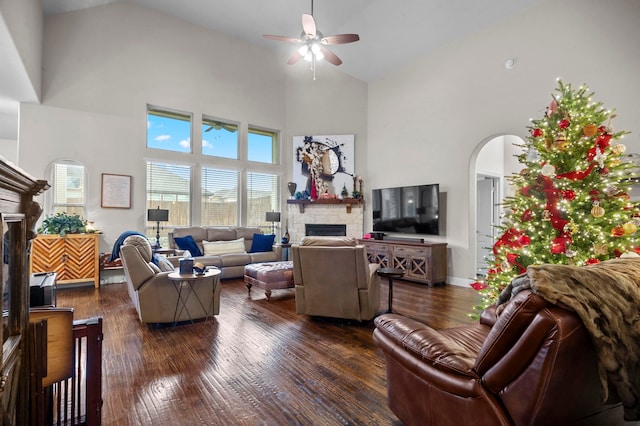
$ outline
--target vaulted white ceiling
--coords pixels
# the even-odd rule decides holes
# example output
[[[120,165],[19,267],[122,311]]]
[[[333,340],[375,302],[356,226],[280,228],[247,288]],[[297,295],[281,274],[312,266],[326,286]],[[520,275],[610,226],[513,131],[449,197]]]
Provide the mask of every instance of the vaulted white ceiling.
[[[318,28],[325,35],[356,33],[360,35],[360,42],[330,47],[343,61],[342,71],[366,82],[372,81],[455,40],[517,13],[542,0],[315,0],[313,14]],[[264,33],[298,38],[302,30],[301,14],[311,12],[311,0],[48,0],[43,0],[44,16],[73,11],[119,1],[127,1],[148,7],[193,23],[246,41],[286,55],[293,54],[295,45],[261,38]],[[27,79],[19,74],[20,66],[7,66],[4,71],[12,70],[13,76],[4,76],[0,81],[0,100],[8,105],[23,101],[32,102],[32,90],[19,88]],[[0,32],[0,55],[5,50],[3,45],[8,43],[6,33]],[[0,127],[3,113],[7,113],[7,107],[0,104]],[[20,93],[30,93],[30,99],[20,99]],[[18,60],[18,56],[2,55],[12,61]],[[305,66],[300,63],[292,66]]]

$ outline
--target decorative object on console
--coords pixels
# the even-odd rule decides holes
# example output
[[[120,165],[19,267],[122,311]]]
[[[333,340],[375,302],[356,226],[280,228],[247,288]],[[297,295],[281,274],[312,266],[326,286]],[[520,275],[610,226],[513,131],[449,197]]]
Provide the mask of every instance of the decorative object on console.
[[[271,234],[275,235],[275,223],[279,223],[280,221],[280,212],[275,212],[271,211],[273,212],[266,212],[265,215],[265,221],[267,222],[271,222],[272,230]]]
[[[293,136],[293,182],[297,184],[297,188],[305,188],[309,198],[313,193],[313,187],[318,195],[328,192],[332,194],[338,194],[354,174],[354,135],[326,135],[322,136]]]
[[[155,248],[161,248],[160,239],[160,222],[166,222],[170,219],[168,218],[169,214],[169,210],[163,209],[161,210],[159,206],[155,209],[148,209],[148,215],[147,220],[150,222],[156,222],[156,243]]]
[[[71,234],[75,234],[84,233],[86,230],[87,221],[83,219],[77,214],[68,214],[64,212],[59,212],[52,216],[48,216],[43,220],[42,224],[38,229],[38,233],[43,234],[57,234],[63,237],[68,233]]]

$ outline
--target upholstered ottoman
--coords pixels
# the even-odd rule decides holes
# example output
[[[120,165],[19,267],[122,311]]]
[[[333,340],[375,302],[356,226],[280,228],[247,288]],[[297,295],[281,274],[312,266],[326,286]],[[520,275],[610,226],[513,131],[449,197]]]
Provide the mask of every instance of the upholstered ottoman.
[[[252,285],[265,290],[266,299],[269,300],[272,290],[279,289],[294,288],[293,271],[293,261],[279,261],[277,262],[271,262],[257,263],[246,265],[244,269],[244,280],[250,294]]]

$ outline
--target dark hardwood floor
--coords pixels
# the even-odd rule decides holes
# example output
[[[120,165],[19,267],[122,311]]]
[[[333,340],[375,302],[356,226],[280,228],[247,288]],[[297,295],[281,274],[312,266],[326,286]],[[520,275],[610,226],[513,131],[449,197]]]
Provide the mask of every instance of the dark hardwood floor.
[[[150,327],[140,322],[128,296],[125,284],[107,284],[98,289],[91,287],[61,288],[58,292],[58,306],[73,307],[75,320],[98,316],[104,317],[102,425],[401,425],[386,405],[386,379],[384,357],[372,340],[373,323],[307,317],[295,314],[294,289],[274,291],[270,301],[266,301],[263,290],[253,288],[249,297],[241,279],[222,281],[220,316],[205,321],[171,327]],[[415,318],[436,328],[445,328],[473,322],[468,315],[478,300],[475,290],[455,286],[431,287],[399,280],[394,282],[394,312]],[[387,309],[387,283],[383,278],[380,313]]]

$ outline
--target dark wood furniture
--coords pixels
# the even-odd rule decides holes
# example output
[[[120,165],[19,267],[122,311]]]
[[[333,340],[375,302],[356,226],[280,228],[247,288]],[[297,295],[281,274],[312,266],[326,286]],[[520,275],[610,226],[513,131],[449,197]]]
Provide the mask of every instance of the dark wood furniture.
[[[3,243],[0,247],[4,266],[0,269],[0,291],[2,295],[2,304],[3,314],[0,335],[2,339],[2,348],[0,354],[2,385],[0,389],[0,416],[5,424],[28,424],[29,406],[28,386],[31,372],[27,368],[27,352],[29,333],[28,317],[29,299],[28,250],[30,240],[35,237],[34,226],[42,211],[41,206],[32,199],[50,187],[45,180],[37,180],[4,159],[0,156],[0,224],[2,231]]]
[[[384,277],[388,279],[388,308],[387,313],[392,313],[393,288],[393,278],[401,278],[405,273],[404,269],[388,268],[380,268],[375,271],[380,277]]]
[[[426,284],[430,286],[437,284],[444,284],[446,280],[447,260],[447,243],[426,242],[419,239],[414,240],[388,239],[382,240],[362,239],[358,242],[366,247],[368,260],[373,263],[378,263],[384,268],[393,268],[405,270],[404,279]]]

